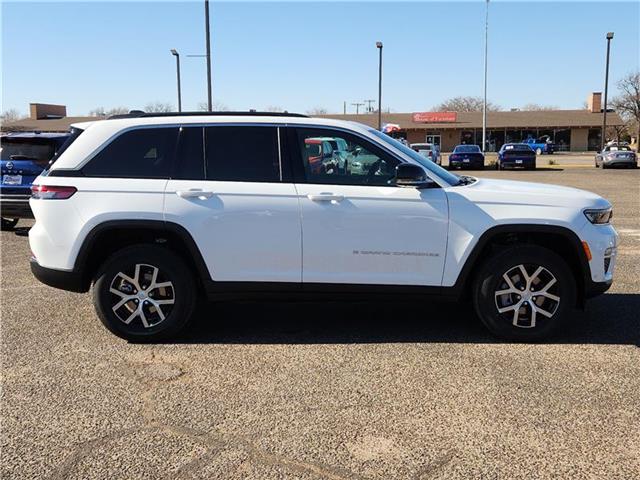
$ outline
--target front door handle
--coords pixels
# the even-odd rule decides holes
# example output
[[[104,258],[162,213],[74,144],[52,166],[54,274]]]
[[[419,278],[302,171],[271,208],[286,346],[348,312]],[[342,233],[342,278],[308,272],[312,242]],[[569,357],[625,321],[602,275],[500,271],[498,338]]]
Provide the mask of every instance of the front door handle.
[[[340,202],[345,199],[343,195],[338,195],[331,193],[322,193],[318,194],[311,194],[307,195],[307,198],[313,201],[318,202],[327,202],[325,201],[334,202]]]
[[[205,191],[201,189],[191,189],[187,190],[180,190],[176,191],[177,195],[182,198],[193,198],[206,199],[211,197],[215,194],[211,191]]]

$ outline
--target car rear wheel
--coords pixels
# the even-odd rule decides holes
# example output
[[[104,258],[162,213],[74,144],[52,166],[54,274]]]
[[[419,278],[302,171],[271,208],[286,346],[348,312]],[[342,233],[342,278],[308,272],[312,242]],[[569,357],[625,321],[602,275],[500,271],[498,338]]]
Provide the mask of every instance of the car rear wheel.
[[[187,325],[192,315],[197,299],[195,281],[183,261],[171,251],[165,248],[152,245],[137,245],[122,249],[105,261],[97,274],[93,288],[94,305],[101,322],[115,335],[133,342],[153,342],[173,337]]]
[[[19,220],[19,218],[6,218],[2,217],[1,220],[1,230],[4,231],[8,231],[13,230],[16,226]]]
[[[509,248],[492,257],[483,265],[474,280],[473,289],[473,298],[476,311],[484,325],[496,336],[513,341],[536,341],[552,335],[566,322],[576,303],[576,283],[575,278],[564,260],[553,252],[545,248],[533,245],[523,245]]]

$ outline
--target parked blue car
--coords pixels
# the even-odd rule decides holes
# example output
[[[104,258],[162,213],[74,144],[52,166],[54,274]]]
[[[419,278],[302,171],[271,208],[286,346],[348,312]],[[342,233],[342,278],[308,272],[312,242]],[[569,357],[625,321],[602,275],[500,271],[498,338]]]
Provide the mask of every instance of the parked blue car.
[[[475,145],[459,145],[454,148],[452,153],[449,157],[449,169],[458,168],[483,169],[485,160],[484,154],[481,151],[479,146]]]
[[[522,143],[507,143],[502,146],[498,153],[498,157],[496,166],[498,170],[504,169],[508,167],[513,168],[536,169],[536,153],[528,144]]]
[[[20,218],[29,218],[33,216],[28,203],[31,195],[31,186],[35,178],[45,169],[56,153],[64,144],[69,137],[68,133],[15,132],[0,136],[0,171],[1,175],[0,188],[0,213],[2,224],[2,231],[14,228]]]
[[[548,154],[554,154],[554,145],[549,136],[543,136],[536,140],[532,137],[529,137],[522,142],[528,145],[537,155]]]

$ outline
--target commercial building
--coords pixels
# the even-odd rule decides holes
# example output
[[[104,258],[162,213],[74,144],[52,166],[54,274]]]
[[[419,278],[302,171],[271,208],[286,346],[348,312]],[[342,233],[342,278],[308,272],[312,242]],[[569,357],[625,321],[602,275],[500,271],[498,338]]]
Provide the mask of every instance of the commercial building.
[[[30,103],[29,113],[29,117],[12,122],[2,124],[2,131],[31,131],[54,132],[63,132],[68,131],[71,124],[87,121],[93,121],[101,118],[98,117],[86,116],[66,117],[66,106],[60,105],[37,103]]]
[[[588,97],[588,108],[580,110],[500,111],[487,113],[487,151],[497,151],[505,143],[522,141],[530,137],[537,138],[548,136],[554,142],[558,151],[593,151],[599,149],[600,144],[603,118],[601,103],[601,93],[595,92]],[[383,113],[382,118],[383,123],[397,124],[400,129],[395,135],[405,138],[409,143],[425,142],[439,144],[443,152],[452,151],[457,144],[482,144],[482,112],[414,112],[412,113]],[[324,116],[338,119],[358,121],[376,128],[378,120],[377,114],[339,115],[324,115]],[[607,125],[613,127],[622,126],[623,122],[617,113],[607,110]]]

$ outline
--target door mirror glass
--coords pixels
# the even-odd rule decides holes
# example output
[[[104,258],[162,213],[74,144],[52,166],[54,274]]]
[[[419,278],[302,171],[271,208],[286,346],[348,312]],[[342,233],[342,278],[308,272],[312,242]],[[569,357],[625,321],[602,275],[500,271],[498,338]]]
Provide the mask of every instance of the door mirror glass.
[[[418,165],[403,163],[396,166],[396,178],[395,180],[396,186],[402,187],[419,188],[427,188],[436,184],[428,177],[424,169]]]

